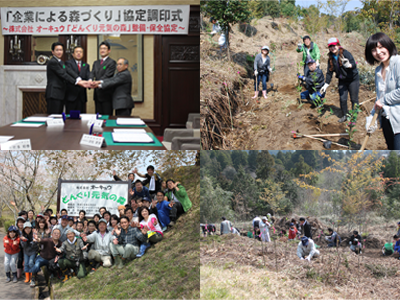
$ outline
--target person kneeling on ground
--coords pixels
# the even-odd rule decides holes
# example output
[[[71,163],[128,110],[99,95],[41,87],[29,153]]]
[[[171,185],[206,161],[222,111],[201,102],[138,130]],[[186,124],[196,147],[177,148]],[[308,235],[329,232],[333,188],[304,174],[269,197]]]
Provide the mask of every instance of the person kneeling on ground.
[[[129,218],[123,215],[120,220],[121,229],[114,229],[113,232],[114,237],[113,242],[110,243],[110,249],[115,262],[115,264],[118,268],[122,268],[126,262],[134,259],[139,252],[140,247],[141,243],[147,243],[147,234],[142,233],[137,227],[131,227],[129,224]]]
[[[69,230],[66,232],[67,240],[63,242],[61,247],[55,249],[59,253],[64,253],[66,257],[59,260],[59,265],[62,272],[62,276],[64,277],[63,282],[67,281],[71,276],[68,271],[73,268],[79,279],[86,277],[86,270],[84,261],[87,259],[87,252],[86,250],[88,245],[85,246],[82,240],[77,238],[73,230]]]
[[[328,228],[328,229],[330,236],[326,236],[325,239],[327,242],[328,240],[328,247],[334,247],[339,246],[341,242],[341,238],[340,237],[332,228]]]
[[[149,209],[146,207],[141,207],[139,215],[140,227],[142,231],[147,233],[148,237],[150,243],[153,244],[157,243],[163,239],[163,233],[161,227],[157,218],[154,214],[150,214]]]
[[[36,257],[34,266],[31,270],[32,276],[31,283],[31,287],[34,287],[36,280],[37,274],[41,269],[43,272],[47,283],[50,284],[50,274],[48,273],[55,274],[59,272],[59,268],[57,264],[59,257],[55,249],[61,247],[62,243],[59,239],[60,239],[61,233],[60,229],[55,228],[52,233],[52,238],[42,238],[38,237],[33,239],[40,244],[40,254]]]
[[[400,259],[400,236],[396,235],[393,237],[395,242],[396,242],[394,246],[394,257]]]
[[[306,61],[309,69],[307,73],[303,76],[298,73],[297,75],[299,79],[305,82],[307,90],[301,93],[301,99],[307,99],[311,103],[316,106],[318,106],[317,97],[321,100],[325,97],[325,93],[321,93],[320,91],[323,86],[325,82],[324,75],[321,69],[317,68],[316,60],[310,59]]]
[[[394,253],[393,244],[393,243],[388,242],[386,243],[385,243],[382,249],[382,252],[383,256],[389,256],[393,254]]]
[[[172,179],[167,179],[166,183],[168,187],[168,191],[166,194],[167,199],[173,204],[170,214],[171,223],[168,225],[173,226],[180,215],[187,212],[192,206],[192,204],[184,187],[178,182],[173,181]]]
[[[103,218],[99,220],[98,226],[98,230],[87,236],[84,234],[82,238],[84,242],[94,243],[93,244],[88,254],[88,258],[92,269],[91,273],[95,271],[99,266],[101,262],[105,268],[107,268],[112,266],[110,247],[109,246],[113,239],[113,235],[107,229],[107,221]]]
[[[302,237],[301,240],[298,245],[297,251],[297,255],[301,260],[305,259],[311,262],[311,258],[320,256],[320,253],[316,248],[313,240],[309,238],[305,237]]]
[[[353,231],[353,235],[350,238],[350,243],[349,241],[350,246],[350,250],[356,253],[356,254],[360,254],[362,253],[361,249],[362,249],[361,241],[361,237],[358,233],[358,231]]]

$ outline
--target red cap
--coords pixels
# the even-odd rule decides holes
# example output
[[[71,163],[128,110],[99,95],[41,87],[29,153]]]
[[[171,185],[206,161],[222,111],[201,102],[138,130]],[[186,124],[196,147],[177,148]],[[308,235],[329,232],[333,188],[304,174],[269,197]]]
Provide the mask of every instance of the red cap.
[[[332,46],[333,45],[337,45],[339,44],[340,46],[339,40],[336,38],[330,38],[328,41],[328,47]]]

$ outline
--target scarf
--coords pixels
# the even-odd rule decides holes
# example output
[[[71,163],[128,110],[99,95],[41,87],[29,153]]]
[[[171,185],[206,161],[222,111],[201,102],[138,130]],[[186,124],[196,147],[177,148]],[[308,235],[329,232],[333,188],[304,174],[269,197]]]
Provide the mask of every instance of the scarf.
[[[154,174],[151,178],[149,186],[149,190],[151,191],[155,191],[155,176]]]
[[[72,242],[68,239],[67,238],[68,243],[72,245],[73,244],[76,242],[76,237],[74,237],[74,240]]]

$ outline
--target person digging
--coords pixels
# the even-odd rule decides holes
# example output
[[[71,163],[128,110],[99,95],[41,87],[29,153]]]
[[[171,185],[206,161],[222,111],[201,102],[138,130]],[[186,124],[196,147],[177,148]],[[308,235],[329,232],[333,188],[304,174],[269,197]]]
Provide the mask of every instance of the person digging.
[[[308,68],[307,73],[304,75],[297,74],[297,76],[305,85],[307,90],[301,93],[301,99],[307,99],[309,103],[315,106],[318,106],[317,97],[321,100],[325,97],[325,92],[321,94],[321,88],[324,86],[325,82],[324,76],[322,70],[318,68],[315,60],[311,58],[307,60],[307,64]]]
[[[320,254],[319,250],[316,249],[315,244],[313,240],[305,236],[301,238],[301,240],[298,245],[297,252],[297,256],[302,260],[307,260],[309,263],[313,257],[317,258]]]
[[[255,59],[254,62],[254,74],[255,78],[254,87],[255,93],[253,98],[252,96],[252,100],[257,98],[259,93],[258,88],[260,81],[262,82],[262,90],[263,96],[266,100],[268,98],[267,93],[267,83],[269,79],[269,75],[272,70],[271,65],[270,67],[269,47],[264,45],[261,49],[261,53],[257,54]],[[256,102],[259,103],[259,101]]]
[[[361,241],[361,237],[358,233],[358,231],[353,231],[353,235],[350,238],[349,245],[350,243],[350,250],[356,253],[357,254],[362,254],[362,250],[361,252],[362,246]]]

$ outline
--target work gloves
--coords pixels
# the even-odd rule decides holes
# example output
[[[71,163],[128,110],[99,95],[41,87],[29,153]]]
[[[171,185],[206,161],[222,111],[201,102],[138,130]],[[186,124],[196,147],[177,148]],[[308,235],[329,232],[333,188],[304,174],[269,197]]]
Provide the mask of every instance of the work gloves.
[[[258,75],[258,71],[256,69],[254,72],[255,77],[256,76]]]
[[[366,129],[367,133],[371,134],[375,132],[377,129],[378,127],[377,122],[375,119],[375,124],[372,124],[371,126],[372,118],[373,120],[373,115],[371,114],[370,116],[366,117]]]
[[[302,75],[301,76],[298,72],[297,77],[301,80],[305,80],[306,77]]]
[[[321,88],[320,93],[323,94],[327,91],[326,90],[329,86],[329,84],[325,83],[323,87]]]
[[[298,45],[298,49],[301,50],[303,45],[304,44],[300,43]]]
[[[347,58],[341,57],[341,61],[343,66],[346,68],[352,68],[352,66]]]

